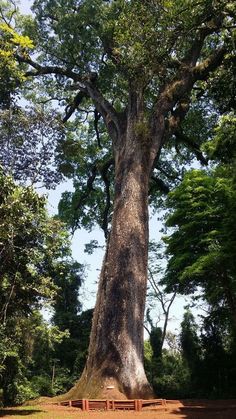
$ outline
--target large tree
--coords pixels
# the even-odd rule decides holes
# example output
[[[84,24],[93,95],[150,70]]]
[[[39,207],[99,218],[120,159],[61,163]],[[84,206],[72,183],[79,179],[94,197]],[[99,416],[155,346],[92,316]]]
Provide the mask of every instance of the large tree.
[[[86,367],[79,382],[66,397],[75,397],[81,395],[95,396],[103,393],[109,383],[129,397],[146,397],[152,394],[143,366],[143,323],[147,278],[148,220],[148,197],[150,180],[156,170],[163,145],[174,138],[189,143],[200,154],[196,147],[183,133],[180,126],[188,111],[192,100],[198,97],[194,92],[195,88],[205,91],[205,83],[217,68],[229,60],[232,46],[231,31],[234,25],[235,7],[233,3],[219,0],[151,1],[54,0],[35,0],[33,8],[36,17],[34,23],[27,21],[25,26],[37,46],[36,54],[31,56],[20,47],[14,49],[19,65],[28,65],[24,72],[27,77],[40,78],[51,95],[67,102],[64,122],[68,121],[74,111],[87,112],[94,111],[98,146],[97,157],[87,184],[87,195],[93,188],[93,183],[98,172],[104,182],[107,195],[104,211],[106,216],[111,199],[113,199],[113,212],[110,233],[105,222],[104,228],[108,241],[98,291]],[[110,194],[109,170],[114,167],[114,191]],[[98,130],[99,124],[108,134],[109,138],[103,142]],[[77,210],[84,196],[77,203]],[[76,92],[73,98],[69,92]]]

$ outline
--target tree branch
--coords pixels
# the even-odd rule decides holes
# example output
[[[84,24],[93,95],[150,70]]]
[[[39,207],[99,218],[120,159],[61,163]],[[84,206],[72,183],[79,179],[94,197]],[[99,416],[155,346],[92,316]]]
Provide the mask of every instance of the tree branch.
[[[115,159],[111,158],[104,164],[100,170],[101,176],[103,181],[105,185],[106,203],[103,215],[103,219],[102,228],[104,232],[105,238],[106,240],[108,237],[108,219],[109,211],[111,206],[110,195],[110,181],[107,175],[109,169],[113,164],[114,166],[114,160]]]
[[[171,175],[164,169],[158,164],[154,167],[158,170],[165,176],[168,178],[166,179],[169,179],[173,181],[179,180],[179,181],[183,180],[176,174],[176,176]]]
[[[213,33],[216,29],[215,27],[212,29],[207,28],[202,31],[202,36],[194,42],[189,51],[189,59],[187,54],[183,63],[183,64],[174,80],[164,86],[155,104],[151,118],[150,124],[151,128],[151,134],[153,145],[151,152],[151,156],[155,156],[165,140],[165,119],[178,102],[182,105],[184,98],[190,96],[190,94],[196,81],[201,80],[206,80],[210,73],[220,66],[228,49],[224,45],[219,48],[205,60],[199,64],[197,64],[205,38],[209,33]],[[176,119],[175,111],[172,111],[172,125],[180,125],[179,116],[183,119],[181,113]],[[193,55],[192,59],[190,59],[190,51],[192,51]],[[197,49],[194,53],[193,46]],[[186,114],[188,109],[187,107],[185,112]],[[171,124],[171,117],[169,120]]]
[[[85,84],[88,93],[90,97],[93,101],[95,105],[97,110],[102,116],[109,133],[114,142],[117,141],[117,138],[120,137],[122,127],[120,121],[120,115],[116,112],[114,108],[109,101],[105,99],[105,98],[98,89],[95,84],[88,81],[86,81]]]
[[[93,101],[97,110],[102,116],[107,127],[109,133],[112,139],[116,141],[119,138],[122,125],[120,122],[120,115],[116,112],[114,108],[108,100],[101,93],[96,86],[97,73],[92,72],[87,75],[81,75],[67,68],[56,66],[43,66],[33,60],[28,56],[22,56],[16,53],[16,58],[19,63],[24,63],[29,65],[35,69],[34,71],[26,71],[25,75],[35,77],[50,74],[65,76],[75,81],[76,85],[72,86],[73,90],[77,89],[90,97]]]
[[[151,180],[153,180],[160,191],[164,193],[164,194],[168,194],[170,190],[167,184],[162,181],[162,180],[158,178],[153,175],[151,176]]]
[[[163,348],[164,342],[166,337],[167,327],[169,319],[169,315],[170,309],[173,303],[177,293],[175,291],[171,298],[166,304],[168,303],[167,309],[165,309],[165,319],[162,334],[161,344],[161,348]]]
[[[225,46],[221,47],[217,50],[209,57],[201,63],[197,64],[205,41],[208,35],[215,33],[221,27],[224,17],[222,12],[216,17],[211,9],[207,19],[202,16],[202,20],[198,24],[205,23],[198,29],[197,34],[185,56],[181,61],[182,64],[174,80],[165,86],[158,99],[156,104],[159,109],[166,114],[175,106],[175,104],[185,96],[190,94],[194,84],[198,80],[205,80],[211,71],[215,70],[220,64],[227,50]]]
[[[206,80],[210,73],[211,72],[215,70],[222,62],[227,51],[227,50],[226,46],[223,46],[219,48],[205,60],[199,64],[195,66],[192,70],[193,77],[195,82],[198,80]]]
[[[84,192],[81,196],[74,209],[75,211],[79,210],[89,196],[92,191],[94,191],[93,184],[95,180],[98,173],[100,173],[100,174],[105,185],[106,205],[103,213],[103,217],[102,228],[104,232],[105,237],[107,240],[108,234],[108,219],[109,211],[111,206],[110,195],[110,183],[109,179],[107,175],[109,168],[114,164],[114,160],[115,159],[111,158],[100,167],[99,167],[97,163],[94,164],[91,169],[91,173],[87,181],[86,189]]]
[[[9,0],[8,1],[8,3],[10,3],[12,7],[12,10],[8,12],[9,14],[8,20],[7,20],[5,15],[4,14],[2,6],[0,6],[0,16],[4,22],[5,23],[9,26],[11,27],[11,23],[13,19],[14,15],[16,15],[17,11],[17,7],[15,1]]]
[[[75,81],[81,81],[82,83],[82,77],[77,73],[69,69],[57,66],[43,66],[38,63],[34,61],[28,56],[20,56],[19,54],[15,54],[16,58],[19,63],[24,63],[29,65],[35,69],[35,71],[26,71],[25,75],[28,77],[31,76],[33,77],[40,76],[48,74],[52,74],[65,76]]]
[[[181,129],[180,129],[174,132],[176,138],[179,143],[183,143],[185,144],[192,150],[196,157],[198,161],[200,161],[202,165],[206,165],[208,164],[208,160],[205,158],[200,149],[198,144],[185,135]]]
[[[86,92],[81,91],[80,90],[74,98],[73,102],[66,107],[66,114],[64,118],[63,119],[63,123],[67,122],[72,115],[75,111],[79,107],[82,102],[84,98],[88,98],[88,96]]]
[[[76,206],[75,207],[75,211],[76,211],[81,207],[83,203],[90,194],[94,189],[93,188],[93,184],[96,177],[98,171],[97,166],[98,165],[94,164],[91,169],[91,174],[88,178],[87,182],[86,189],[85,193],[81,196]]]
[[[149,275],[148,279],[151,286],[155,294],[155,296],[160,303],[162,308],[163,313],[165,318],[162,332],[161,347],[162,349],[165,339],[166,335],[170,309],[176,296],[176,290],[173,294],[169,300],[165,300],[163,292],[160,290],[155,280],[152,272],[150,268],[149,269]]]
[[[167,130],[166,137],[168,138],[176,132],[184,119],[189,109],[190,105],[190,98],[191,97],[187,96],[181,99],[178,104],[175,110],[173,110],[170,117],[168,118],[167,123]]]

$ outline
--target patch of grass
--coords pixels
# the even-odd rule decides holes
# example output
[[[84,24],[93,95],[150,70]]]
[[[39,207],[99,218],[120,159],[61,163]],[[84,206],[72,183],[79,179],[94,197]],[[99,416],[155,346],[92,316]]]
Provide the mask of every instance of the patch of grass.
[[[50,406],[48,410],[47,407],[38,405],[34,405],[30,406],[22,406],[14,408],[15,407],[0,409],[0,417],[7,419],[20,419],[24,418],[35,419],[56,419],[60,418],[69,419],[75,419],[78,415],[79,410],[72,413],[63,409],[64,410],[57,410],[53,411]]]

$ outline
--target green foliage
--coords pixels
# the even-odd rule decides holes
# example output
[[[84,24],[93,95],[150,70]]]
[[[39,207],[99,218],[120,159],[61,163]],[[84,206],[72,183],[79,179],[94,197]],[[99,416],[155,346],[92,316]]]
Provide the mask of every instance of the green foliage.
[[[27,183],[33,185],[40,183],[48,188],[53,187],[60,182],[63,178],[57,167],[55,160],[56,151],[64,137],[64,129],[58,117],[58,113],[51,110],[49,106],[29,106],[22,108],[16,103],[12,103],[9,108],[0,111],[0,160],[2,167],[4,173],[12,176],[14,180],[23,184]]]
[[[144,350],[145,370],[149,380],[153,387],[156,394],[161,397],[172,398],[180,398],[189,397],[191,393],[190,378],[190,371],[179,350],[175,351],[168,349],[163,350],[161,359],[157,360],[157,358],[153,357],[153,350],[150,341],[145,341]]]
[[[162,329],[158,327],[154,328],[153,328],[150,333],[150,342],[152,349],[153,354],[153,358],[157,360],[162,357]]]
[[[83,272],[81,264],[77,262],[72,262],[70,265],[67,261],[60,264],[60,270],[59,275],[55,277],[55,283],[60,289],[60,293],[56,295],[55,301],[53,305],[54,309],[53,322],[62,330],[68,329],[72,334],[76,323],[78,320],[78,314],[81,309],[81,303],[78,299],[79,289],[81,285]]]
[[[236,247],[235,212],[235,119],[233,111],[221,117],[214,129],[209,132],[211,140],[203,142],[202,148],[208,157],[215,160],[215,165],[210,167],[206,170],[192,169],[186,173],[181,183],[170,193],[166,202],[168,211],[166,217],[166,223],[168,234],[164,239],[167,246],[168,263],[162,282],[169,292],[177,289],[179,293],[193,295],[200,293],[201,297],[207,304],[208,313],[202,318],[202,322],[197,326],[191,312],[186,311],[181,327],[180,341],[182,366],[177,367],[178,374],[183,374],[180,388],[177,384],[178,380],[161,373],[158,377],[154,376],[155,387],[165,394],[175,394],[174,397],[209,397],[213,398],[234,397],[236,386],[234,377],[235,367],[235,314],[236,288],[235,251]],[[191,123],[194,129],[194,117]],[[183,128],[188,123],[188,117]],[[163,352],[162,363],[164,358]]]
[[[78,319],[77,340],[77,354],[74,366],[74,375],[75,379],[82,374],[86,362],[88,351],[89,341],[92,324],[93,309],[89,309],[81,313]]]
[[[30,307],[40,302],[41,297],[51,298],[55,292],[55,287],[49,274],[49,267],[53,265],[53,259],[57,256],[61,242],[64,238],[66,233],[56,233],[60,223],[56,221],[48,219],[45,209],[45,198],[40,198],[32,188],[22,187],[15,185],[11,177],[5,176],[1,171],[0,180],[1,191],[0,200],[0,212],[1,218],[0,231],[1,243],[0,245],[2,260],[0,271],[1,279],[1,317],[4,324],[9,314],[14,312],[15,314],[29,311]],[[51,238],[53,234],[55,238],[54,244]]]
[[[68,376],[70,377],[69,381],[71,385],[73,384],[74,370],[77,357],[81,350],[81,343],[83,340],[84,328],[80,323],[80,318],[84,313],[80,313],[82,306],[81,302],[79,300],[79,291],[83,278],[83,268],[77,261],[70,264],[61,264],[60,269],[60,274],[55,277],[55,284],[59,287],[60,291],[55,298],[55,302],[53,304],[54,312],[52,318],[52,322],[62,331],[68,330],[69,336],[60,343],[56,348],[56,352],[55,357],[58,361],[57,365],[60,369],[64,368],[68,371],[67,380],[68,382]],[[57,380],[58,378],[58,372],[57,374]]]
[[[235,107],[236,87],[235,78],[231,75],[235,74],[236,69],[236,65],[234,57],[235,53],[235,38],[236,34],[234,29],[232,39],[232,53],[227,57],[226,65],[218,69],[215,73],[210,79],[207,86],[209,91],[210,97],[214,104],[217,110],[222,114],[230,112],[235,111]]]
[[[235,10],[230,2],[202,0],[196,4],[192,1],[133,1],[73,0],[61,1],[35,0],[33,10],[35,14],[34,27],[25,25],[25,33],[30,34],[38,50],[40,64],[58,66],[74,72],[80,81],[78,85],[72,82],[72,77],[61,74],[48,74],[37,87],[44,100],[56,99],[61,107],[68,109],[76,103],[75,89],[81,94],[81,86],[93,76],[95,85],[105,99],[110,101],[120,116],[127,111],[130,86],[137,92],[143,91],[143,119],[136,122],[137,131],[146,142],[150,128],[148,121],[154,110],[158,95],[166,84],[174,81],[181,71],[181,62],[187,51],[191,51],[192,42],[201,36],[199,30],[203,27],[209,32],[200,55],[200,61],[210,56],[211,52],[221,46],[224,39],[230,53],[228,59],[232,66],[232,32],[228,23],[231,15]],[[85,94],[81,103],[74,107],[74,115],[67,124],[68,131],[67,140],[63,142],[59,158],[60,168],[64,175],[73,179],[75,192],[64,192],[60,206],[60,216],[74,229],[82,227],[91,229],[97,224],[105,230],[111,221],[114,173],[112,169],[106,172],[107,182],[105,184],[102,168],[113,155],[111,137],[107,135],[104,120],[100,118],[97,126],[100,136],[100,144],[95,137],[94,114],[95,102]],[[165,144],[166,152],[162,154],[155,168],[159,182],[151,181],[150,189],[151,195],[150,202],[156,208],[160,203],[159,185],[167,184],[166,190],[177,183],[181,177],[186,161],[190,162],[196,157],[201,160],[200,146],[208,137],[213,125],[213,118],[209,113],[213,92],[204,81],[198,81],[196,87],[203,95],[207,93],[208,97],[200,101],[195,91],[191,96],[192,105],[183,130],[184,137],[174,133],[170,141]],[[211,33],[211,29],[223,18],[222,28]],[[110,189],[110,200],[106,195],[109,182]],[[210,83],[214,88],[214,74]],[[34,99],[40,100],[38,93]],[[232,76],[232,67],[228,77]]]
[[[225,164],[235,164],[236,152],[235,132],[236,122],[236,115],[232,112],[221,117],[218,124],[215,128],[215,134],[211,142],[206,143],[204,147],[210,158],[214,160],[219,161]]]
[[[194,318],[191,312],[187,310],[184,315],[179,336],[167,336],[168,347],[163,349],[162,356],[158,361],[153,356],[153,352],[150,341],[146,341],[144,346],[145,368],[149,380],[152,384],[156,394],[161,397],[174,398],[231,398],[235,397],[236,386],[235,375],[236,368],[235,361],[235,343],[228,331],[228,326],[222,315],[221,319],[218,312],[213,310],[201,320],[197,326]],[[173,337],[175,341],[173,346]]]
[[[230,168],[222,167],[214,170],[211,174],[198,170],[191,170],[185,177],[181,185],[169,195],[168,205],[172,210],[167,219],[167,225],[174,228],[172,234],[165,239],[167,244],[167,251],[170,256],[167,269],[166,284],[177,283],[179,291],[189,293],[195,290],[198,284],[205,288],[207,295],[213,290],[215,282],[218,278],[218,285],[222,282],[220,278],[223,273],[227,271],[227,276],[233,279],[236,271],[232,254],[235,248],[235,227],[233,211],[235,200],[235,183],[231,176]],[[219,288],[219,299],[221,291]]]
[[[37,310],[27,317],[21,315],[16,318],[12,316],[8,321],[7,326],[2,326],[0,331],[2,339],[0,351],[0,362],[1,366],[0,375],[0,386],[3,390],[3,400],[5,405],[19,404],[30,398],[35,398],[41,395],[49,396],[55,394],[59,386],[55,384],[55,389],[52,385],[52,377],[53,363],[56,356],[56,350],[63,340],[68,338],[69,334],[68,331],[60,331],[58,327],[49,325],[43,320],[42,316]]]
[[[63,342],[69,339],[69,330],[73,331],[80,306],[78,299],[78,289],[81,284],[81,265],[71,260],[68,234],[61,222],[48,216],[45,207],[46,201],[44,197],[40,197],[31,187],[20,186],[16,185],[10,176],[5,176],[1,171],[0,182],[1,187],[0,202],[0,248],[1,254],[0,283],[1,296],[0,313],[1,322],[0,335],[0,386],[3,392],[3,399],[5,404],[13,404],[22,402],[26,397],[35,397],[39,395],[52,395],[73,383],[68,378],[68,372],[59,364],[53,387],[52,380],[53,364],[62,349]],[[56,324],[49,326],[34,308],[41,308],[46,301],[54,303],[57,310],[57,317],[59,328]],[[66,307],[72,303],[71,312]],[[66,348],[69,356],[71,348]]]
[[[47,298],[52,299],[57,289],[53,279],[54,274],[62,274],[66,267],[66,260],[70,255],[68,236],[67,232],[60,221],[48,217],[45,207],[46,201],[44,197],[41,197],[30,187],[17,186],[9,176],[4,176],[1,172],[0,183],[1,187],[0,204],[0,212],[1,216],[0,233],[1,241],[0,246],[2,258],[2,262],[0,270],[1,278],[1,315],[4,324],[7,320],[7,316],[13,313],[29,312],[30,308],[41,303],[42,298]]]
[[[163,351],[162,365],[153,381],[153,385],[156,394],[160,395],[160,397],[175,398],[183,398],[192,397],[189,370],[180,354],[171,355],[168,351]]]
[[[192,170],[186,173],[181,184],[169,194],[167,202],[168,211],[166,221],[170,233],[166,238],[168,261],[166,272],[163,281],[168,290],[176,289],[183,294],[189,294],[200,293],[202,298],[207,304],[208,313],[203,318],[202,327],[198,332],[191,313],[186,313],[182,326],[182,330],[180,338],[184,358],[188,366],[193,394],[203,397],[206,393],[210,397],[231,397],[235,394],[236,384],[231,371],[235,371],[236,289],[235,248],[236,250],[235,210],[235,118],[233,111],[221,117],[210,141],[203,144],[203,149],[211,159],[214,159],[216,164],[207,170]]]
[[[29,37],[20,33],[17,29],[13,28],[12,23],[15,19],[15,15],[18,15],[17,10],[11,2],[0,1],[0,6],[1,13],[0,24],[0,95],[0,106],[7,109],[11,100],[11,94],[16,92],[17,88],[25,81],[24,71],[18,65],[15,59],[15,53],[22,53],[27,56],[29,49],[30,51],[34,47],[33,43]]]
[[[194,317],[188,309],[184,314],[182,323],[181,324],[180,343],[184,360],[185,360],[189,369],[189,373],[191,382],[191,387],[192,391],[197,391],[196,378],[198,375],[198,371],[200,364],[200,344],[197,332],[198,330],[197,326],[195,322]]]

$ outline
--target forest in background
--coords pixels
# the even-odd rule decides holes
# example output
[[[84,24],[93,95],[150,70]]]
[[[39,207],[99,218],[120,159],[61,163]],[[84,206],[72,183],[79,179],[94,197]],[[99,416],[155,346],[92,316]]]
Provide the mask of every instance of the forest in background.
[[[21,16],[14,2],[0,1],[0,217],[0,399],[3,405],[19,404],[31,398],[61,394],[69,390],[82,373],[86,361],[92,320],[92,310],[82,311],[80,288],[85,279],[85,267],[71,257],[70,232],[83,227],[90,230],[97,224],[108,237],[111,219],[113,194],[112,183],[114,176],[106,153],[110,146],[110,140],[97,112],[92,109],[69,120],[68,115],[81,106],[71,101],[71,88],[59,95],[63,82],[61,77],[34,80],[26,75],[28,54],[40,40],[40,3],[35,2],[39,23],[28,16]],[[236,174],[235,59],[234,30],[235,6],[228,1],[233,34],[231,54],[226,55],[225,64],[218,68],[208,81],[200,81],[195,90],[191,106],[179,131],[163,147],[156,172],[152,176],[149,189],[149,205],[153,213],[163,212],[163,239],[161,244],[150,243],[149,284],[145,324],[149,337],[144,346],[144,363],[147,376],[158,396],[168,398],[236,398]],[[40,187],[53,188],[66,178],[74,181],[75,193],[63,193],[57,216],[49,217],[46,207],[46,199],[38,193]],[[168,332],[169,310],[176,295],[189,295],[193,302],[186,308],[178,335]],[[166,321],[165,327],[161,328],[150,318],[150,308],[158,304]],[[53,311],[51,321],[47,322],[42,315],[42,309],[48,307]],[[201,307],[203,315],[195,320],[190,307]],[[15,65],[17,54],[26,57],[22,66]],[[91,242],[86,249],[92,252],[97,243]],[[60,26],[62,34],[68,28]]]

